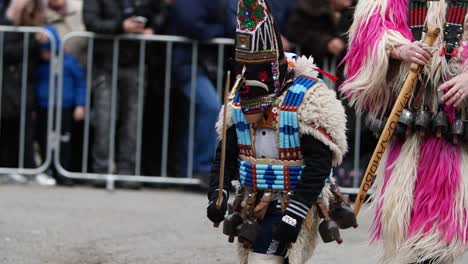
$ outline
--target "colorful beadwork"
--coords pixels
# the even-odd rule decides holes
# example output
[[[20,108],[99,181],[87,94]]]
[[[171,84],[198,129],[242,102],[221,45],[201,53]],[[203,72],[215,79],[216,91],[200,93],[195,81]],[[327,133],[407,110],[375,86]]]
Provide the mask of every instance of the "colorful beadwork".
[[[262,98],[256,98],[254,101],[250,102],[243,102],[242,105],[242,111],[246,116],[254,114],[261,113],[270,108],[273,103],[277,98],[278,97],[274,94],[270,94]],[[241,91],[241,95],[243,93],[242,89]]]
[[[240,99],[240,94],[238,93],[235,97],[233,101],[233,112],[232,110],[234,124],[235,124],[238,141],[239,154],[246,156],[253,156],[254,154],[252,148],[252,143],[250,133],[250,127],[246,120],[239,103]]]
[[[296,161],[302,159],[300,144],[299,126],[298,115],[297,111],[303,100],[306,92],[316,84],[319,80],[301,76],[295,80],[293,84],[289,89],[282,104],[279,109],[275,107],[274,111],[278,116],[279,120],[278,127],[279,149],[281,161]],[[301,177],[304,166],[261,165],[256,165],[245,161],[239,160],[239,171],[242,184],[257,189],[290,190],[295,188]],[[238,140],[238,147],[242,156],[254,157],[250,131],[250,127],[247,123],[239,104],[240,97],[239,92],[233,100],[233,117],[237,132]]]
[[[245,161],[239,160],[239,171],[241,183],[245,186],[257,189],[280,190],[284,190],[288,191],[296,188],[300,180],[304,166],[293,166],[271,165],[266,165],[254,164]]]
[[[285,160],[296,160],[301,158],[300,140],[298,122],[298,115],[297,111],[303,100],[306,92],[309,89],[316,84],[317,80],[300,76],[300,77],[296,79],[294,83],[287,93],[284,101],[280,109],[279,120],[279,135],[280,159]]]
[[[257,29],[265,20],[267,16],[265,8],[259,4],[257,0],[245,0],[239,2],[239,10],[238,15],[239,25],[241,30],[246,30],[253,31]]]
[[[277,93],[279,91],[280,87],[280,75],[279,66],[277,61],[273,62],[272,63],[272,69],[274,84],[274,92]]]

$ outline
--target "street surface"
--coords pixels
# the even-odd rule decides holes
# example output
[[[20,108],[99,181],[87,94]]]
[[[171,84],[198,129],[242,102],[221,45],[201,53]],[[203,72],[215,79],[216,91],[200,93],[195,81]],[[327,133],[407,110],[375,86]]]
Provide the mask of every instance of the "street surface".
[[[32,185],[23,186],[7,185],[0,185],[0,264],[153,264],[160,263],[171,264],[182,263],[233,264],[237,263],[234,247],[228,243],[221,230],[214,229],[205,216],[206,196],[200,193],[175,190],[116,191],[112,193],[102,190],[87,188],[74,188],[70,189],[56,188],[47,189]],[[367,244],[368,232],[371,218],[368,212],[360,217],[360,229],[343,232],[345,242],[341,246],[321,243],[316,252],[316,256],[310,263],[329,264],[333,263],[360,264],[377,264],[379,247],[371,247]],[[467,255],[460,263],[468,263]]]

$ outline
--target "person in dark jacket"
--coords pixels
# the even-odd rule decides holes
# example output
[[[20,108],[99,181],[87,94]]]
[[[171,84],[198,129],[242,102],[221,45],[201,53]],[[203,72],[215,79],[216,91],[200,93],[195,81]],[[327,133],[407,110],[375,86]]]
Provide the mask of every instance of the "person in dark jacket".
[[[286,26],[286,36],[292,41],[299,45],[303,54],[314,56],[319,67],[328,68],[325,70],[335,71],[340,80],[336,84],[337,88],[344,79],[343,72],[343,65],[339,64],[344,57],[346,50],[347,39],[344,37],[351,24],[354,11],[352,7],[357,1],[347,0],[298,0],[296,8]],[[337,170],[337,177],[341,184],[351,187],[354,174],[353,162],[354,156],[354,144],[350,144],[351,148],[341,168]],[[362,163],[361,167],[366,165],[369,159],[375,145],[375,141],[369,130],[363,128],[361,135],[362,138],[371,138],[361,143],[361,157]],[[348,126],[347,136],[349,140],[355,139],[355,111],[347,106]],[[333,65],[340,66],[335,69]],[[329,63],[333,61],[337,63]]]
[[[322,195],[318,200],[319,194],[330,192],[330,187],[324,185],[332,167],[340,163],[347,148],[345,135],[346,123],[343,106],[336,96],[316,75],[313,59],[283,53],[280,36],[266,0],[240,0],[236,40],[235,71],[236,79],[232,88],[233,99],[226,103],[220,114],[221,118],[216,125],[219,137],[224,142],[217,147],[208,196],[207,217],[216,225],[225,220],[231,186],[237,184],[235,200],[224,225],[224,232],[232,243],[237,235],[239,243],[238,251],[240,263],[259,264],[305,263],[313,255],[320,222],[320,233],[324,235],[328,219],[319,220],[322,205],[317,211],[313,208],[329,197]],[[332,238],[323,236],[325,242],[333,242]],[[225,154],[225,161],[220,157]]]
[[[17,33],[9,32],[4,35],[3,57],[2,90],[0,97],[1,101],[0,118],[0,167],[15,168],[23,167],[30,168],[34,167],[33,150],[32,114],[34,109],[34,96],[33,85],[35,81],[34,75],[38,59],[38,42],[44,41],[33,34],[29,34],[29,46],[25,48],[28,51],[27,72],[23,72],[23,52],[25,43],[23,33]],[[4,1],[2,13],[0,17],[0,24],[10,26],[37,26],[41,25],[43,18],[43,6],[41,0],[30,1],[16,0]],[[20,129],[22,119],[24,122],[24,138],[20,139]],[[15,179],[21,181],[27,180],[20,175],[15,175]],[[23,83],[22,78],[23,73],[27,78],[27,83]],[[24,152],[21,158],[19,156],[22,147]],[[20,145],[21,139],[24,143],[24,146]]]
[[[284,32],[286,28],[287,23],[290,16],[293,12],[296,5],[297,0],[290,0],[286,1],[282,0],[270,0],[269,3],[271,5],[273,17],[275,18],[275,21],[279,28],[280,32]]]
[[[196,126],[195,133],[194,166],[192,172],[197,177],[208,176],[215,153],[216,138],[215,125],[221,104],[220,98],[217,94],[210,69],[216,68],[217,53],[212,46],[206,46],[200,45],[198,68],[196,79],[196,113],[195,122]],[[233,37],[235,32],[237,1],[229,0],[220,1],[202,0],[178,0],[173,3],[168,29],[168,34],[183,36],[198,40],[202,42],[217,37]],[[176,45],[174,49],[172,71],[177,86],[188,100],[191,100],[191,88],[192,47],[188,45]]]
[[[304,55],[313,55],[319,67],[323,67],[323,62],[326,57],[334,56],[342,58],[345,52],[346,42],[344,35],[350,26],[353,12],[350,8],[353,4],[353,0],[297,0],[297,5],[290,18],[285,29],[285,34],[288,39],[301,47],[301,50]]]
[[[63,71],[62,110],[60,144],[60,163],[62,167],[68,170],[70,169],[71,148],[70,145],[73,121],[79,122],[83,120],[85,112],[86,90],[86,77],[83,69],[78,60],[69,53],[65,52],[63,60]],[[37,136],[42,158],[46,158],[46,153],[48,133],[47,124],[48,124],[50,75],[51,67],[50,59],[51,57],[51,44],[49,40],[46,44],[41,45],[41,62],[38,67],[37,72],[36,92],[37,114]],[[59,185],[63,185],[70,186],[74,184],[73,180],[60,176],[53,165],[48,175],[54,177]],[[54,37],[56,50],[60,49],[61,43],[59,34],[56,28],[52,26],[45,27]]]
[[[287,52],[291,52],[293,47],[289,40],[283,35],[286,30],[287,23],[289,19],[295,8],[297,0],[287,0],[289,1],[281,0],[270,0],[269,3],[271,5],[273,17],[274,17],[280,31],[282,40],[283,49]]]
[[[119,124],[116,159],[116,169],[118,174],[125,175],[134,175],[136,163],[136,145],[138,98],[138,87],[137,83],[139,43],[132,41],[121,41],[119,52],[118,89],[117,105]],[[83,12],[84,23],[87,30],[100,34],[114,35],[126,33],[152,35],[156,29],[159,1],[144,0],[140,1],[120,0],[85,0]],[[92,154],[92,168],[95,173],[112,173],[112,168],[109,167],[109,144],[115,144],[109,135],[109,127],[111,122],[112,75],[113,41],[98,40],[96,44],[94,61],[100,63],[95,63],[93,98],[94,105],[93,114],[93,121],[95,126],[94,143]],[[128,188],[139,188],[140,184],[127,182],[123,184]]]

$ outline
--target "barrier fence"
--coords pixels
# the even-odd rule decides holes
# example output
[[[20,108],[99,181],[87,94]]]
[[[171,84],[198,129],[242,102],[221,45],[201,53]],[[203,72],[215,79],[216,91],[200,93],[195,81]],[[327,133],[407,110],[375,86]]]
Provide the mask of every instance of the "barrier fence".
[[[104,36],[88,32],[73,32],[65,36],[57,57],[53,55],[51,63],[52,67],[50,79],[58,78],[57,92],[54,86],[54,82],[50,82],[49,92],[50,96],[49,100],[47,153],[42,165],[37,168],[31,169],[24,168],[24,162],[26,106],[26,95],[28,56],[28,48],[23,48],[22,93],[20,139],[19,150],[19,160],[17,168],[0,168],[0,174],[16,173],[31,175],[46,172],[49,166],[53,163],[61,175],[74,179],[105,180],[109,189],[113,189],[115,181],[130,181],[152,183],[184,185],[197,185],[201,184],[200,180],[193,178],[192,171],[193,167],[195,134],[196,86],[200,46],[212,46],[217,48],[216,88],[218,95],[222,96],[224,73],[225,53],[226,47],[234,44],[234,40],[221,38],[202,43],[183,37],[159,35],[149,36],[135,35]],[[62,127],[62,100],[55,100],[63,96],[64,63],[65,47],[68,42],[77,39],[86,39],[86,101],[82,150],[81,171],[73,172],[62,166],[60,158],[61,147],[59,135]],[[119,66],[119,51],[122,41],[131,41],[139,43],[138,60],[138,100],[136,146],[135,159],[136,163],[134,175],[118,175],[114,174],[115,147],[117,111],[117,101]],[[143,125],[146,67],[145,63],[148,43],[165,43],[164,102],[164,106],[161,145],[161,167],[159,176],[142,176],[141,165],[142,165]],[[192,45],[191,81],[188,129],[187,166],[187,178],[175,178],[168,175],[170,125],[171,119],[172,65],[174,44]],[[109,127],[108,158],[108,173],[92,173],[88,171],[91,123],[91,98],[93,82],[94,67],[97,62],[94,61],[95,43],[100,40],[107,40],[113,42],[111,79],[111,115]],[[4,34],[8,32],[19,32],[24,34],[24,44],[28,44],[33,33],[45,32],[40,28],[0,26],[0,69],[3,69],[4,41]],[[356,133],[354,163],[355,175],[359,174],[360,133]],[[355,176],[353,188],[342,188],[345,193],[356,193],[360,178]],[[325,69],[333,72],[336,67],[336,60],[328,61]],[[0,99],[2,99],[3,76],[0,70]],[[360,115],[356,124],[356,131],[361,131]],[[52,45],[51,53],[56,54],[55,41],[51,41]],[[50,41],[54,38],[50,33],[46,33]]]
[[[30,58],[29,47],[30,43],[35,40],[35,34],[41,33],[46,35],[48,39],[53,41],[54,37],[51,33],[42,30],[41,28],[31,27],[18,27],[0,26],[0,102],[0,120],[2,120],[2,103],[4,88],[5,72],[3,69],[8,66],[4,62],[5,54],[5,35],[9,33],[22,34],[23,41],[22,46],[21,81],[20,118],[18,131],[19,135],[18,150],[18,166],[15,168],[0,168],[0,174],[23,174],[32,175],[44,172],[50,165],[52,161],[52,148],[50,143],[53,139],[54,135],[53,126],[53,104],[55,96],[55,90],[53,86],[53,82],[50,82],[49,89],[50,96],[47,123],[47,133],[49,136],[47,139],[47,148],[45,157],[43,157],[42,163],[36,168],[25,168],[26,130],[31,128],[27,128],[26,124],[28,117],[27,109],[28,83],[28,75]],[[51,41],[51,53],[55,55],[56,51],[55,42]],[[57,64],[57,57],[51,56],[51,65]],[[54,78],[54,72],[50,71],[50,79]],[[2,137],[1,132],[2,122],[0,122],[0,137]],[[20,43],[14,43],[20,48]],[[14,73],[9,72],[9,74],[18,74]]]

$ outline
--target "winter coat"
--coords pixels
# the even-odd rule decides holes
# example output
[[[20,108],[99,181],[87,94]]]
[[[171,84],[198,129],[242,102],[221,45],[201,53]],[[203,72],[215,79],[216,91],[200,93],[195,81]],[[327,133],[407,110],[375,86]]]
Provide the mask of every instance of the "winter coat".
[[[153,28],[156,32],[160,32],[160,21],[158,16],[162,0],[142,0],[138,1],[122,0],[84,0],[83,7],[83,17],[85,26],[87,30],[95,33],[109,35],[124,34],[123,23],[126,18],[133,16],[142,16],[148,18],[147,26]],[[120,46],[120,56],[119,60],[121,65],[135,65],[138,61],[139,42],[135,41],[121,41]],[[99,61],[101,65],[111,66],[113,50],[113,41],[107,40],[97,40],[95,46],[95,62]],[[125,8],[127,4],[133,3],[133,8]]]
[[[62,109],[71,109],[77,106],[84,106],[86,101],[86,77],[82,67],[76,58],[69,54],[65,54],[63,64],[63,79],[62,102]],[[49,104],[49,95],[50,73],[50,63],[41,63],[38,68],[37,72],[36,95],[37,106],[41,108],[48,108]]]
[[[330,0],[298,0],[296,8],[290,17],[286,27],[285,35],[288,39],[301,47],[301,50],[304,55],[312,55],[320,65],[324,58],[331,55],[328,51],[328,42],[334,38],[342,38],[346,43],[345,34],[351,24],[353,10],[349,9],[342,12],[341,17],[337,20],[330,6]]]
[[[9,32],[4,34],[4,44],[2,52],[3,52],[3,72],[1,102],[1,119],[13,119],[20,118],[21,110],[22,89],[23,57],[24,37],[24,33],[11,33]],[[27,77],[26,98],[26,110],[31,112],[34,107],[34,90],[35,76],[34,74],[37,66],[39,55],[39,48],[34,39],[34,34],[29,34],[28,58],[27,65]],[[4,25],[11,26],[11,22],[4,17],[4,13],[1,14],[0,21],[0,25]]]
[[[272,9],[272,13],[276,23],[281,33],[284,33],[288,20],[296,5],[297,0],[272,0],[268,1]]]
[[[173,2],[167,33],[171,35],[183,36],[201,41],[205,41],[213,38],[222,37],[234,37],[236,23],[237,1],[233,0],[211,1],[213,0],[178,0]],[[173,71],[177,80],[184,83],[190,80],[190,67],[192,63],[192,49],[191,45],[176,45],[173,53]],[[212,48],[215,46],[206,46],[200,45],[199,63],[206,68],[211,68],[211,66],[216,64],[217,58],[217,48]]]

